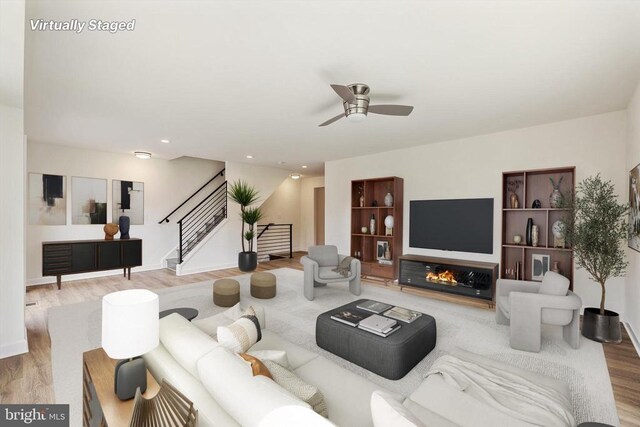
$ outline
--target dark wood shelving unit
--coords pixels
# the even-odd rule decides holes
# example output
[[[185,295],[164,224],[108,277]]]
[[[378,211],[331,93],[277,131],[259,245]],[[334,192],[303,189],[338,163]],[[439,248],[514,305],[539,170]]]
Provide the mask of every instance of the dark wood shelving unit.
[[[553,189],[549,178],[553,178],[556,182],[563,176],[560,192],[565,195],[572,194],[575,188],[575,167],[563,167],[559,168],[503,172],[502,229],[502,242],[500,278],[515,278],[506,275],[506,270],[511,269],[515,270],[517,261],[521,263],[521,270],[519,280],[532,280],[532,254],[550,255],[550,269],[554,262],[559,262],[560,273],[569,278],[572,290],[574,264],[572,248],[566,247],[554,247],[554,239],[552,228],[554,222],[563,219],[568,213],[567,209],[550,207],[549,197]],[[526,226],[528,218],[533,218],[533,224],[539,226],[539,242],[537,247],[525,245],[526,237]],[[523,182],[515,192],[520,205],[517,209],[511,207],[511,192],[507,183],[514,180],[519,180]],[[514,235],[522,235],[522,244],[516,244],[513,240]],[[532,208],[533,201],[538,199],[541,203],[541,208]]]
[[[386,280],[394,280],[398,278],[399,263],[398,258],[402,254],[403,214],[403,179],[398,177],[381,178],[357,180],[352,181],[351,190],[351,256],[357,257],[361,260],[363,276],[377,277]],[[379,263],[377,257],[377,244],[381,241],[387,241],[391,250],[392,265],[384,265]],[[389,215],[393,216],[394,220],[393,235],[389,236],[385,235],[384,219]],[[370,228],[370,219],[373,214],[377,223],[373,234],[360,232],[363,226]],[[388,206],[383,205],[386,193],[391,193],[393,197],[393,206]],[[363,206],[360,206],[360,196],[363,196]]]

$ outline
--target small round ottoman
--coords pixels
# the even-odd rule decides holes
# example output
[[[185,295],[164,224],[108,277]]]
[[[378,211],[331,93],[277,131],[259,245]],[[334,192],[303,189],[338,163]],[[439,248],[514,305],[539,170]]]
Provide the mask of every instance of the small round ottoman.
[[[267,272],[259,272],[251,274],[250,284],[251,282],[250,290],[251,296],[261,299],[269,299],[275,297],[276,293],[276,277],[274,274]]]
[[[232,307],[240,301],[240,293],[239,291],[240,287],[239,282],[233,279],[219,279],[214,282],[213,289],[213,300],[215,305],[223,307]]]

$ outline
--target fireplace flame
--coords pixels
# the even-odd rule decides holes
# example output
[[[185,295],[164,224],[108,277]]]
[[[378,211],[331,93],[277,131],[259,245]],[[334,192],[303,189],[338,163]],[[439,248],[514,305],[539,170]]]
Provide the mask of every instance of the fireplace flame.
[[[427,273],[426,279],[429,281],[441,283],[454,285],[458,283],[455,279],[455,277],[453,273],[447,270],[437,274],[431,272]]]

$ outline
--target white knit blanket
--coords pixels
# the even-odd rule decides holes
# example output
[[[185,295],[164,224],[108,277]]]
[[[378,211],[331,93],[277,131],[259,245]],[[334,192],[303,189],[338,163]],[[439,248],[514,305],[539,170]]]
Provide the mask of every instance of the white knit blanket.
[[[426,375],[442,375],[445,382],[502,412],[514,418],[534,425],[547,426],[568,426],[572,427],[576,425],[571,409],[571,404],[566,397],[554,389],[537,385],[520,376],[496,369],[479,365],[450,355],[445,355],[436,360]]]

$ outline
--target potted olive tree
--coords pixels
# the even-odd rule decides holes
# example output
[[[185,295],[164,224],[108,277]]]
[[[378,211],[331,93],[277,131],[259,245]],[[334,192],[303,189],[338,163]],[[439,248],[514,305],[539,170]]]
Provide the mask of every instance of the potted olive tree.
[[[565,206],[569,208],[569,214],[564,224],[565,239],[573,248],[577,266],[586,270],[589,274],[591,279],[601,286],[601,297],[600,308],[588,307],[584,309],[582,335],[597,342],[613,342],[617,343],[621,341],[621,333],[618,313],[605,309],[606,283],[609,278],[623,276],[627,266],[626,255],[621,243],[627,239],[628,232],[626,222],[627,206],[618,202],[611,181],[603,181],[599,175],[587,178],[578,185],[575,197],[565,198]]]
[[[241,240],[242,242],[242,251],[238,255],[238,265],[240,270],[244,272],[249,272],[257,269],[257,252],[253,251],[253,246],[255,234],[254,225],[264,216],[260,208],[250,206],[258,202],[259,194],[255,187],[248,185],[245,181],[239,180],[230,185],[228,192],[229,197],[235,202],[239,204],[241,210],[240,215],[242,222]]]

